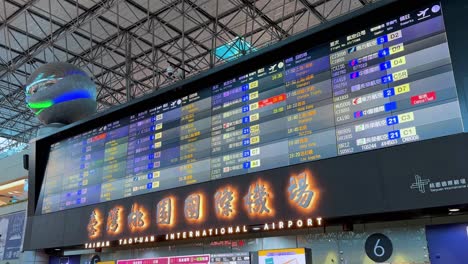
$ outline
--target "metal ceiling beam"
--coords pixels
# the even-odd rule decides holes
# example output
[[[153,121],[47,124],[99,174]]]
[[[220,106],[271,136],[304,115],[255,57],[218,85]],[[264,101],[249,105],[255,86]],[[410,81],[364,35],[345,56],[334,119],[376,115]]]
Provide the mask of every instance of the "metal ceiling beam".
[[[34,114],[28,109],[29,110],[22,111],[15,115],[8,118],[3,118],[2,116],[3,121],[0,122],[0,128],[4,128],[12,130],[20,133],[22,130],[16,128],[16,124],[19,124],[25,126],[33,126],[35,125],[30,123],[28,124],[18,121],[20,120],[28,122],[29,121],[33,118],[34,118]],[[9,124],[13,121],[13,125]]]
[[[286,20],[287,20],[291,18],[302,14],[308,11],[306,8],[303,8],[298,10],[294,13],[292,13],[281,19]],[[211,51],[207,52],[201,53],[193,57],[186,60],[185,63],[186,64],[187,64],[198,59],[210,54]],[[257,28],[256,30],[252,31],[245,35],[244,36],[245,38],[249,38],[248,37],[264,30],[263,28]],[[146,77],[144,78],[139,80],[140,82],[144,82],[151,78],[150,77]],[[332,0],[328,0],[330,1]]]
[[[125,77],[125,75],[126,74],[111,70],[108,66],[101,64],[91,59],[81,56],[80,55],[70,51],[60,46],[57,46],[52,43],[50,46],[65,53],[67,53],[72,56],[80,59],[87,62],[95,65],[113,73],[122,77]],[[32,35],[29,36],[39,42],[36,44],[49,44],[46,41],[36,36]],[[28,33],[20,29],[10,26],[10,30],[12,30],[18,33],[22,34],[27,35]],[[2,101],[0,98],[0,103],[1,105]],[[35,57],[33,59],[37,60]],[[125,55],[122,56],[125,58]]]
[[[28,111],[30,111],[27,107],[26,109],[26,104],[24,101],[18,104],[20,105],[17,106],[25,106],[22,108],[16,108],[5,106],[7,105],[1,107],[9,112],[6,113],[12,112],[10,113],[24,113]],[[4,111],[0,111],[0,118],[5,119],[11,119],[11,116],[8,116]]]
[[[32,6],[37,2],[40,0],[31,0],[22,6],[7,18],[6,19],[3,23],[0,23],[0,31],[7,27],[13,21],[25,12]]]
[[[88,59],[69,51],[62,47],[52,44],[52,47],[59,50],[72,56],[75,60],[80,59],[85,62],[94,64],[106,70],[106,72],[111,72],[117,75],[123,76],[125,74],[109,70],[106,66],[98,63],[90,59]],[[36,36],[32,35],[27,32],[21,30],[10,26],[12,31],[13,30],[18,33],[29,37],[39,42],[43,41],[42,39]],[[100,43],[93,39],[77,31],[72,33],[92,42],[100,44]],[[49,18],[37,12],[32,10],[27,10],[30,14],[38,17],[45,20],[49,20]],[[106,19],[102,17],[98,17],[111,24],[111,26],[118,27],[113,22]],[[62,24],[54,20],[50,20],[53,24],[59,27],[63,26]],[[125,57],[126,55],[122,53],[117,50],[111,50],[120,56]],[[36,58],[33,59],[44,64],[48,62],[46,62]],[[138,62],[134,62],[140,65],[147,68],[148,66]],[[85,10],[87,9],[78,4],[79,9]],[[110,106],[108,103],[104,101],[100,103]],[[100,45],[107,50],[110,48],[106,46]],[[106,86],[106,89],[115,90]],[[19,54],[24,56],[25,52],[21,52],[23,53]],[[5,96],[5,99],[8,99],[10,97]],[[14,1],[10,4],[16,4]],[[104,83],[99,85],[104,86]]]
[[[217,22],[216,18],[212,16],[202,8],[197,5],[191,1],[189,0],[183,0],[198,12],[207,18],[211,23],[215,23]],[[218,21],[218,23],[217,24],[220,28],[229,33],[234,37],[238,36],[238,34],[228,27]],[[227,15],[223,15],[218,17],[218,20],[221,18],[225,17]],[[234,10],[238,10],[239,8],[237,7],[235,8],[232,9]],[[204,25],[207,26],[208,24]]]
[[[28,10],[29,13],[40,18],[44,20],[50,20],[51,23],[58,27],[63,27],[64,25],[54,20],[51,20],[47,17],[40,13],[33,10]],[[97,44],[99,47],[103,47],[108,48],[108,47],[100,43],[94,39],[78,31],[74,31],[73,33],[82,38]],[[62,47],[52,44],[53,47],[58,49],[76,58],[76,54],[70,52]],[[101,17],[98,18],[108,23],[114,27],[118,27],[113,22],[101,16]],[[22,32],[21,34],[23,34],[29,37],[37,40],[41,40],[41,39],[27,32],[26,33]],[[123,53],[117,50],[113,50],[115,53],[123,57],[127,56]],[[78,3],[77,5],[82,11],[86,11],[87,9]],[[16,4],[16,2],[9,0],[5,0],[12,4]],[[70,4],[73,5],[69,0],[65,0]],[[33,59],[37,60],[39,59],[35,58]],[[146,67],[148,66],[146,65],[142,65]],[[47,62],[42,62],[45,63]]]
[[[145,39],[141,38],[134,33],[129,30],[130,27],[136,27],[138,22],[134,24],[128,28],[124,28],[116,24],[112,21],[100,15],[99,19],[118,29],[117,33],[100,42],[93,40],[91,41],[97,44],[87,49],[79,54],[78,57],[82,57],[94,51],[99,48],[109,49],[109,46],[105,45],[115,40],[119,37],[125,34],[130,34],[131,37],[140,41],[141,41],[147,45],[152,46],[151,42],[150,42]],[[112,51],[116,53],[123,57],[127,57],[125,53],[119,52],[117,49]],[[174,59],[179,61],[179,59],[171,54],[166,52],[166,55]],[[80,9],[86,10],[86,8],[79,4],[77,4]],[[72,58],[67,62],[74,63],[76,58]],[[134,62],[148,68],[148,65],[145,65],[139,62]],[[74,34],[83,35],[78,32],[74,32]],[[85,38],[88,39],[90,38],[87,36],[81,36]],[[69,0],[64,0],[71,4]],[[110,71],[107,67],[106,69]]]
[[[34,4],[38,1],[36,0],[32,0],[21,6],[18,6],[18,9],[12,14],[8,17],[6,17],[4,22],[0,24],[0,32],[3,31],[5,32],[5,39],[6,37],[7,31],[9,27],[9,24],[19,17],[25,12]],[[1,92],[1,93],[4,99],[1,104],[3,106],[5,101],[9,103],[9,104],[13,106],[11,102],[9,97],[5,94],[3,88]],[[0,46],[11,53],[14,52],[24,56],[25,54],[14,49],[10,47],[7,47],[3,45]],[[0,72],[3,70],[8,70],[8,66],[9,65],[5,64],[0,67]],[[3,7],[6,8],[5,3],[7,2],[3,2]]]
[[[38,55],[44,50],[49,47],[69,33],[76,31],[79,27],[105,12],[109,9],[114,5],[124,0],[105,0],[101,1],[92,7],[87,11],[82,13],[77,17],[66,24],[42,40],[28,48],[29,52],[27,56],[19,56],[12,61],[10,61],[6,68],[0,70],[0,79],[2,79],[11,72],[15,71],[25,64]],[[4,100],[8,100],[8,98],[13,97],[15,93],[22,92],[22,89],[17,89],[17,90],[7,95],[1,100],[0,105],[2,104]]]
[[[151,47],[152,44],[145,40],[140,38],[131,31],[141,25],[148,21],[148,15],[146,17],[126,28],[123,28],[110,21],[106,19],[105,21],[114,27],[118,28],[119,32],[107,38],[101,42],[95,45],[80,53],[77,57],[83,57],[90,53],[99,48],[109,48],[104,44],[111,42],[115,40],[123,34],[127,32],[133,37],[138,39],[138,40],[143,42]],[[152,15],[159,15],[165,12],[178,3],[172,2],[171,4],[164,7],[157,11]],[[174,60],[180,61],[180,59],[167,52],[161,50],[160,52],[171,58],[176,59]],[[119,64],[119,67],[106,68],[106,70],[112,72],[121,67],[126,63],[124,62],[123,64]],[[105,71],[95,76],[95,78],[99,78],[101,76],[106,73]],[[76,60],[76,58],[72,58],[67,62],[74,63]],[[141,65],[147,68],[147,65]],[[134,62],[137,60],[133,60]]]
[[[63,24],[58,22],[34,10],[28,10],[28,13],[35,16],[40,18],[46,21],[49,21],[54,25],[61,28],[65,25]],[[98,43],[99,45],[99,42],[85,34],[81,33],[78,31],[74,31],[73,34],[75,34],[86,40],[90,41],[94,43]],[[19,7],[20,5],[13,0],[3,0],[13,5],[15,5]],[[76,5],[81,11],[85,12],[87,9],[82,6],[83,5],[77,4]],[[28,32],[25,35],[31,38],[37,37],[35,36],[34,36]],[[75,3],[71,3],[70,0],[64,0],[67,2],[71,5],[75,5]],[[98,17],[101,19],[106,22],[110,20],[108,20],[102,17]],[[112,26],[116,26],[114,25],[112,24]]]
[[[182,34],[177,36],[155,46],[154,47],[155,50],[158,50],[158,52],[165,52],[161,50],[161,48],[173,42],[177,41],[182,38]],[[185,32],[185,35],[189,35],[204,27],[213,22],[209,21],[207,23],[203,23]],[[226,11],[219,15],[218,20],[225,17],[230,15],[239,10],[239,7],[235,7],[231,9]],[[136,55],[131,58],[134,60],[136,60],[144,56],[145,56],[153,51],[153,48]],[[121,63],[111,67],[111,70],[114,70],[124,66],[125,64],[126,63]],[[223,24],[218,21],[218,25],[222,25]],[[208,50],[207,53],[212,52],[212,50]],[[180,59],[177,61],[181,63]],[[233,36],[237,36],[237,34]],[[142,21],[145,20],[144,18]],[[100,73],[98,76],[101,75]]]
[[[104,47],[107,49],[108,47],[98,42],[94,39],[93,39],[88,36],[77,31],[73,32],[73,34],[74,34],[99,45],[99,47]],[[52,44],[52,47],[56,48],[62,51],[63,52],[68,54],[75,58],[76,58],[76,54],[70,52],[64,48],[56,45]],[[32,10],[28,10],[29,13],[40,18],[45,20],[49,20],[49,18],[45,16],[44,15]],[[36,40],[37,41],[41,41],[41,39],[26,32],[22,32],[20,33]],[[99,18],[115,27],[118,27],[113,22],[109,20],[102,17],[99,17]],[[63,27],[64,25],[54,20],[50,20],[51,23],[59,27]],[[123,53],[116,50],[111,50],[114,52],[119,55],[123,57],[127,56]],[[86,11],[86,8],[78,4],[77,6],[83,11]],[[12,4],[17,4],[14,2],[10,2],[12,0],[5,0]],[[33,58],[43,63],[47,63],[41,61],[36,58]],[[70,0],[66,0],[68,3],[73,4],[68,1]],[[143,65],[141,66],[147,67],[147,65]],[[141,63],[135,62],[139,65]]]
[[[169,28],[174,31],[178,34],[182,34],[182,31],[176,27],[172,25],[168,22],[159,17],[159,15],[155,15],[150,13],[149,16],[152,19],[154,19],[165,25]],[[138,9],[143,12],[147,12],[147,10],[136,3],[132,0],[127,0],[127,4],[128,3]],[[194,39],[189,36],[184,36],[188,39],[201,47],[206,50],[209,50],[209,48],[204,45],[196,40],[197,39]],[[125,30],[129,31],[128,29]],[[152,43],[147,43],[150,44]]]
[[[27,56],[27,53],[23,51],[20,51],[10,47],[8,47],[2,44],[0,44],[0,48],[2,48],[6,50],[11,50],[11,51],[16,53],[20,55],[21,56]],[[40,59],[35,58],[38,62],[42,63],[46,63],[46,62]]]
[[[106,66],[93,61],[90,59],[82,57],[78,57],[80,56],[72,52],[68,51],[69,54],[80,59],[89,63],[92,63],[108,71],[105,71],[116,75],[122,77],[120,78],[125,78],[125,74],[115,71],[109,70]],[[0,98],[0,105],[14,97],[18,95],[18,93],[23,93],[23,87],[18,87],[17,89],[10,93],[5,95]],[[14,27],[10,26],[9,30],[17,31],[18,33],[22,34],[26,34],[28,33]],[[34,36],[30,37],[34,39],[39,43],[43,41],[43,40],[38,37]],[[67,52],[64,48],[57,46],[53,46],[55,49],[60,50],[63,52]],[[148,87],[144,84],[136,80],[134,82],[150,89],[150,87]],[[106,88],[114,91],[116,90],[108,87]],[[18,73],[19,69],[17,69],[14,73]],[[105,102],[102,104],[106,104]]]
[[[305,7],[304,9],[300,10],[298,10],[294,13],[289,14],[289,15],[277,20],[278,21],[273,21],[273,23],[277,23],[280,21],[289,19],[302,13],[306,11]],[[206,51],[208,52],[201,53],[194,57],[190,58],[189,59],[185,61],[185,65],[189,65],[188,63],[195,60],[205,56],[209,54],[212,51]],[[227,11],[219,16],[218,19],[220,19],[227,16],[231,14],[235,11],[239,9],[239,7],[237,7]],[[264,30],[263,28],[258,28],[246,34],[243,37],[247,38],[248,37]],[[318,0],[320,1],[314,3],[312,6],[315,10],[315,8],[332,0]],[[142,57],[146,55],[152,51],[152,49],[150,49],[146,51],[133,57],[133,59],[137,59]],[[143,82],[146,81],[151,77],[147,77],[142,79],[138,80]],[[121,67],[125,64],[120,64],[110,68],[112,69],[115,67]],[[174,39],[172,39],[167,41],[167,43],[169,43],[173,41],[176,41],[178,38]],[[163,44],[157,46],[156,48],[160,48],[161,46],[165,45],[165,43],[161,43]]]
[[[76,31],[79,27],[105,12],[109,9],[114,5],[124,0],[103,0],[98,3],[88,10],[66,24],[41,41],[33,45],[28,49],[29,53],[27,56],[21,56],[16,58],[7,65],[7,69],[0,70],[0,79],[2,79],[8,74],[16,70],[29,61],[35,57],[41,52],[65,36],[69,33]]]
[[[21,134],[15,135],[11,135],[4,133],[0,132],[0,137],[15,140],[18,142],[27,143],[34,137],[35,133],[39,126],[32,126],[32,127],[28,129],[21,132]]]
[[[241,0],[242,3],[256,14],[271,27],[275,29],[278,34],[278,38],[281,39],[291,36],[285,30],[264,13],[258,8],[254,5],[255,1],[249,0]]]
[[[309,0],[299,0],[313,15],[319,19],[321,23],[323,23],[327,21],[327,20],[321,13],[317,11],[316,6],[317,8],[320,4],[324,4],[326,1],[323,3],[319,3],[309,4],[311,3],[307,1]],[[318,2],[322,2],[324,1],[320,1]]]
[[[42,19],[46,21],[49,21],[54,25],[60,28],[66,25],[60,23],[55,20],[51,19],[48,17],[34,10],[28,10],[28,13],[34,16]],[[98,43],[95,39],[91,38],[87,35],[81,33],[77,31],[74,31],[73,34],[75,34],[80,37],[86,40],[90,41],[94,43]],[[33,35],[29,32],[23,33],[24,31],[20,34],[25,34],[23,35],[30,37],[28,38],[40,39],[40,38],[34,35]],[[6,1],[13,5],[18,5],[15,1],[11,0],[4,0]],[[66,50],[62,50],[66,53],[73,56],[74,55],[70,53]],[[81,11],[86,11],[86,9],[81,9]],[[58,47],[54,45],[53,45],[53,47]]]
[[[50,46],[72,56],[75,60],[80,59],[85,62],[94,64],[106,70],[106,72],[111,72],[116,75],[125,76],[118,72],[112,71],[108,69],[105,65],[102,65],[90,59],[88,59],[69,51],[62,47],[53,44]],[[38,17],[45,20],[49,20],[53,24],[59,27],[63,27],[64,25],[41,14],[33,10],[27,10],[30,14]],[[39,42],[43,41],[42,39],[36,36],[30,34],[19,29],[13,27],[12,30],[14,30],[18,33],[34,39]],[[86,35],[77,31],[75,31],[72,33],[92,42],[100,44],[100,43]],[[108,23],[112,26],[117,27],[113,22],[101,16],[99,18]],[[120,56],[125,57],[127,56],[117,50],[111,50]],[[81,5],[76,3],[76,6],[82,10],[80,11],[86,11],[87,9]],[[140,62],[134,62],[143,67],[148,68],[148,65],[141,64]],[[104,45],[99,45],[99,46],[109,51],[109,47]],[[46,63],[47,62],[35,58],[33,59],[42,63]],[[11,2],[11,0],[5,0],[14,5],[19,5],[15,2]],[[25,56],[25,52],[16,52],[21,55]],[[100,103],[110,106],[107,102],[103,101]],[[67,0],[68,4],[75,5],[75,3],[71,3]],[[115,90],[108,87],[105,89]],[[5,100],[10,97],[5,96]],[[108,55],[112,56],[111,54]],[[103,86],[103,84],[100,85]]]
[[[17,119],[21,117],[22,115],[26,115],[26,113],[22,113],[20,114],[15,115],[16,118],[12,117],[7,119],[3,118],[5,120],[1,121],[0,128],[4,128],[10,130],[18,132],[20,134],[23,130],[17,126],[24,127],[22,128],[27,127],[36,126],[30,123],[19,122]],[[31,118],[27,118],[23,120],[26,122],[32,121],[31,120]]]

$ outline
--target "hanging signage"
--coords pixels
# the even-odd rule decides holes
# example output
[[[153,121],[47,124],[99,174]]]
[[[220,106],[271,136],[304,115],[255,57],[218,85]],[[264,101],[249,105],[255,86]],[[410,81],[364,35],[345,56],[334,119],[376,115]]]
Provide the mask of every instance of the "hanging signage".
[[[365,246],[365,251],[367,256],[372,260],[376,262],[381,263],[387,261],[392,256],[393,250],[393,246],[392,242],[389,237],[383,234],[376,233],[371,235],[366,239]]]

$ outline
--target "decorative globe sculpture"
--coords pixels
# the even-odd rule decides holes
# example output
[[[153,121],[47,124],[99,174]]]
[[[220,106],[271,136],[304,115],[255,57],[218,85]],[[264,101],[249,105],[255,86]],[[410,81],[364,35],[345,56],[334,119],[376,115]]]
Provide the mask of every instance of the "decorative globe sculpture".
[[[46,125],[57,123],[66,125],[75,122],[96,112],[97,105],[96,100],[96,87],[94,83],[86,73],[77,67],[71,64],[62,62],[56,62],[42,65],[29,77],[26,87],[26,99],[28,106],[35,114],[42,123]]]

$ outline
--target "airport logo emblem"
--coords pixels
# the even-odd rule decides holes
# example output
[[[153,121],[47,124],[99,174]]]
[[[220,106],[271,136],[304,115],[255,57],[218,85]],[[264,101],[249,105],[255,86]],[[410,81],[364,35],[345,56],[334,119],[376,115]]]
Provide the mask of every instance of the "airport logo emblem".
[[[429,179],[422,179],[420,175],[415,175],[415,182],[411,184],[410,188],[413,189],[418,189],[420,193],[425,193],[426,191],[426,186],[429,185],[430,181]]]

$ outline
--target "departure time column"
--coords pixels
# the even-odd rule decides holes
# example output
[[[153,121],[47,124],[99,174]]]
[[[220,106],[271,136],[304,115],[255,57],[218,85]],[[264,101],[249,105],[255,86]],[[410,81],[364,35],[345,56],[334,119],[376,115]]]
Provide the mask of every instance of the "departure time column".
[[[178,180],[180,186],[208,181],[210,178],[210,165],[211,143],[211,94],[209,90],[205,89],[199,92],[191,94],[182,98],[182,102],[180,124],[180,154],[179,169],[180,175]]]
[[[288,152],[289,164],[295,164],[335,156],[336,154],[336,138],[334,124],[333,108],[330,70],[328,52],[325,47],[318,47],[317,49],[299,54],[293,57],[286,59],[285,81],[287,94],[287,106],[286,110],[287,118],[288,148]]]
[[[107,126],[105,149],[104,150],[104,158],[101,188],[101,201],[117,199],[124,197],[124,192],[123,187],[126,174],[127,158],[128,136],[129,132],[128,119],[113,122]]]

